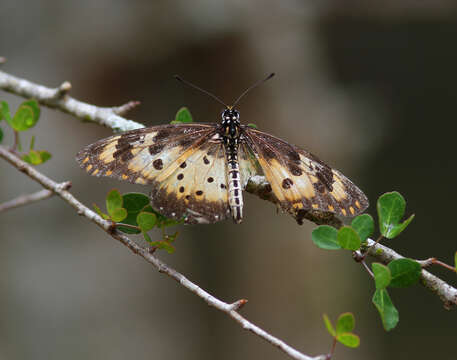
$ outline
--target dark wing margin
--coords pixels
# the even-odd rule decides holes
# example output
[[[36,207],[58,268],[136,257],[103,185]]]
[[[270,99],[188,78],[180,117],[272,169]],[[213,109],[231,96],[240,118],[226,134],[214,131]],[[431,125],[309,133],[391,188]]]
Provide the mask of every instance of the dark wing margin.
[[[364,193],[348,179],[338,171],[331,168],[312,154],[271,135],[248,127],[243,127],[246,144],[250,147],[257,158],[267,180],[270,184],[273,194],[281,208],[289,213],[301,224],[310,212],[322,214],[334,214],[340,216],[354,216],[363,212],[369,205],[368,200]]]

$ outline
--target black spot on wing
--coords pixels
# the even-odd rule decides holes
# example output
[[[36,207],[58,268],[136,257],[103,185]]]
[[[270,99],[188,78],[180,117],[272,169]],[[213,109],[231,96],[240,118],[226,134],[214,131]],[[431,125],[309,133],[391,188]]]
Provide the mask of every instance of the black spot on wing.
[[[166,143],[159,143],[151,145],[150,145],[148,149],[150,154],[151,155],[155,155],[159,153],[163,150],[166,145]]]
[[[159,142],[163,140],[168,138],[174,133],[172,128],[164,128],[159,130],[158,130],[156,134],[153,139],[155,143],[156,142]]]

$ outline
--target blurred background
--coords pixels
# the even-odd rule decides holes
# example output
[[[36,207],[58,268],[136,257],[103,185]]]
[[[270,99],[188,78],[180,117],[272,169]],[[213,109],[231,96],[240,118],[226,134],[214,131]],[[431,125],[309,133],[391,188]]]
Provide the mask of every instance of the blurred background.
[[[367,212],[375,216],[377,196],[396,189],[407,199],[407,214],[416,213],[416,219],[400,237],[386,244],[412,258],[422,259],[435,256],[450,264],[457,248],[453,226],[456,199],[455,122],[457,114],[457,7],[453,0],[315,1],[110,1],[2,0],[0,15],[0,55],[8,58],[4,71],[53,88],[67,80],[73,84],[72,97],[101,106],[112,106],[139,99],[143,104],[127,117],[150,126],[170,122],[180,106],[188,106],[197,122],[216,122],[220,119],[221,105],[172,79],[175,73],[220,96],[230,104],[246,87],[273,71],[277,76],[248,95],[240,104],[241,120],[309,150],[352,179],[367,194],[372,204]],[[241,359],[287,359],[284,354],[253,335],[150,266],[85,219],[75,216],[75,211],[57,197],[0,215],[0,359],[9,359]],[[243,224],[236,226],[229,221],[214,225],[180,227],[176,254],[159,253],[159,257],[214,295],[228,303],[245,297],[250,303],[241,311],[247,318],[310,356],[328,352],[331,342],[321,319],[324,312],[334,320],[341,312],[353,311],[362,345],[356,351],[337,346],[336,359],[421,359],[454,359],[457,336],[457,313],[446,311],[437,297],[418,285],[407,290],[389,291],[401,315],[398,328],[386,334],[371,299],[374,283],[348,253],[318,250],[311,242],[311,222],[299,227],[289,215],[277,214],[273,205],[246,194],[246,215]],[[111,134],[109,129],[80,121],[58,111],[43,108],[39,125],[22,138],[27,145],[31,134],[36,135],[36,148],[50,151],[54,158],[39,168],[56,181],[72,180],[72,193],[86,204],[102,204],[109,189],[150,192],[147,188],[89,176],[80,170],[73,157],[81,147]],[[0,160],[0,203],[41,188]],[[14,111],[22,99],[0,91],[0,99],[8,101]],[[435,268],[432,272],[455,284],[455,276]],[[6,133],[4,143],[12,140],[11,133]]]

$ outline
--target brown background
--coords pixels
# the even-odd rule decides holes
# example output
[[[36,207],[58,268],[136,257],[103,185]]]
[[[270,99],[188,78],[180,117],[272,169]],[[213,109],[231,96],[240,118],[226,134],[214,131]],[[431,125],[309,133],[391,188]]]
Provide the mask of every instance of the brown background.
[[[34,1],[2,0],[0,15],[0,55],[9,58],[4,71],[53,87],[68,79],[73,85],[72,96],[102,106],[119,105],[134,98],[143,104],[128,117],[150,126],[171,121],[178,107],[188,105],[197,121],[219,122],[220,104],[176,82],[171,76],[176,73],[231,102],[249,85],[274,70],[278,76],[243,99],[239,107],[243,123],[256,123],[259,128],[310,150],[354,180],[368,195],[372,203],[368,212],[375,216],[375,199],[385,191],[398,190],[408,199],[407,213],[416,213],[416,219],[401,237],[388,244],[403,254],[421,259],[436,255],[449,264],[457,247],[453,228],[456,197],[455,126],[457,111],[457,19],[454,1],[208,1]],[[156,271],[56,198],[0,215],[0,359],[286,359],[282,353],[241,329],[238,325]],[[344,252],[327,252],[314,247],[310,238],[312,223],[300,227],[288,216],[276,213],[273,205],[246,195],[246,218],[241,226],[226,222],[217,225],[181,227],[175,255],[160,254],[161,258],[218,297],[229,302],[246,297],[250,302],[241,312],[254,322],[309,355],[327,352],[331,341],[321,320],[324,312],[334,319],[340,312],[351,311],[356,315],[356,331],[361,337],[361,347],[356,350],[337,348],[337,359],[455,358],[457,331],[456,313],[445,311],[439,299],[418,285],[408,290],[391,290],[391,295],[401,314],[398,328],[385,334],[371,299],[374,286],[365,272]],[[72,192],[84,202],[103,204],[105,195],[113,186],[123,191],[149,191],[145,188],[85,175],[74,162],[74,154],[83,146],[108,135],[111,131],[44,108],[41,119],[34,131],[37,147],[49,150],[54,158],[39,168],[57,181],[72,180]],[[40,188],[36,184],[0,161],[0,202]],[[2,92],[0,96],[15,109],[21,99]],[[455,284],[455,277],[435,268],[437,273]],[[27,145],[30,134],[22,138]]]

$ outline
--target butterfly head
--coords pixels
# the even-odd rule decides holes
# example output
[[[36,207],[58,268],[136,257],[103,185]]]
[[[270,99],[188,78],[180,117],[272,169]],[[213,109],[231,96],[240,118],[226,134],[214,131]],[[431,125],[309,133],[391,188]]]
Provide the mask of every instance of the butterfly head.
[[[221,115],[222,119],[222,125],[224,126],[228,126],[232,124],[236,124],[238,125],[240,124],[239,120],[240,116],[240,113],[236,110],[231,107],[229,107],[223,111]]]
[[[231,107],[227,107],[221,114],[222,118],[222,124],[223,132],[227,137],[234,138],[238,137],[239,133],[240,120],[239,122],[240,115],[239,112]]]

